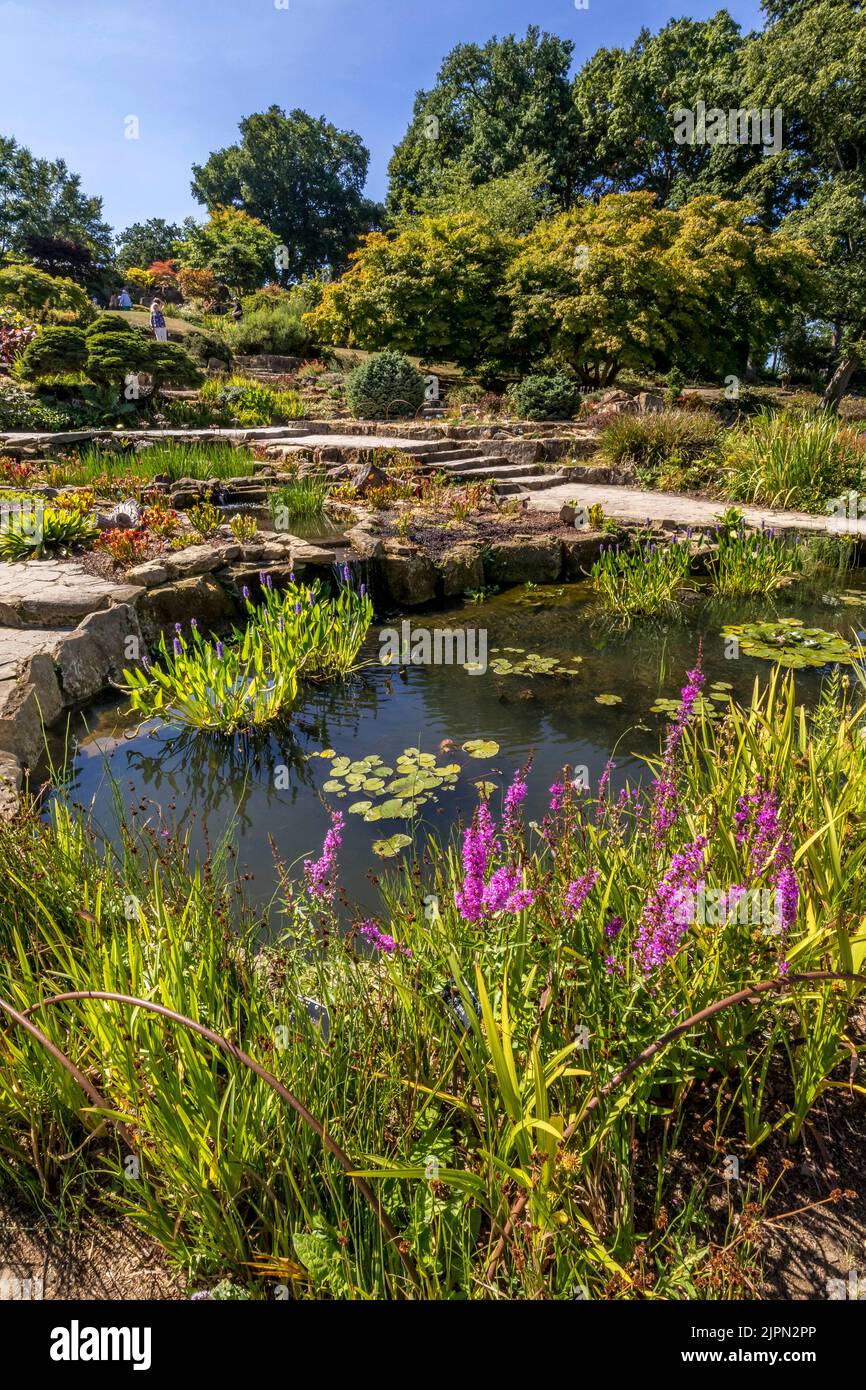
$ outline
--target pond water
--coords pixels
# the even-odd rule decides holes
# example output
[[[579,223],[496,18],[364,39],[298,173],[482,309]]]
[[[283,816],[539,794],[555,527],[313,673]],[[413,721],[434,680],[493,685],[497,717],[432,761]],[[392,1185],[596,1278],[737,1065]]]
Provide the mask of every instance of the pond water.
[[[756,675],[766,680],[771,664],[743,653],[729,660],[721,630],[728,623],[790,617],[852,637],[866,624],[866,574],[856,571],[780,592],[759,602],[701,599],[687,603],[670,621],[638,620],[626,631],[605,619],[586,584],[511,590],[481,603],[411,617],[412,630],[467,627],[486,633],[488,661],[523,666],[529,657],[552,658],[578,674],[564,677],[526,672],[471,674],[456,665],[383,666],[379,660],[381,624],[375,622],[363,654],[368,665],[348,682],[312,690],[295,714],[290,730],[253,746],[243,741],[212,740],[153,723],[138,728],[116,701],[98,703],[72,721],[65,788],[101,835],[117,840],[114,780],[134,824],[172,835],[189,833],[193,847],[203,851],[231,830],[251,899],[265,908],[276,885],[273,848],[287,865],[319,853],[329,822],[327,806],[344,811],[346,826],[340,859],[343,881],[351,900],[373,908],[378,898],[368,876],[397,861],[377,858],[372,845],[397,833],[446,836],[460,817],[471,817],[481,779],[495,784],[494,808],[517,767],[533,757],[527,816],[540,818],[547,806],[547,791],[565,764],[586,769],[593,791],[610,757],[615,760],[612,788],[645,776],[644,757],[655,754],[667,716],[649,711],[659,697],[676,699],[701,645],[707,682],[726,682],[735,698],[748,699]],[[457,767],[445,784],[431,788],[414,821],[396,818],[368,822],[348,809],[362,799],[377,808],[389,800],[390,773],[377,777],[381,765],[400,776],[407,748],[434,755],[437,767]],[[334,760],[343,757],[355,763],[374,757],[381,761],[355,770],[355,775],[384,785],[345,791],[345,771],[335,779]],[[808,702],[816,697],[829,667],[797,671],[798,689]],[[471,757],[461,745],[481,738],[499,745],[494,756]],[[63,749],[55,739],[55,761]]]

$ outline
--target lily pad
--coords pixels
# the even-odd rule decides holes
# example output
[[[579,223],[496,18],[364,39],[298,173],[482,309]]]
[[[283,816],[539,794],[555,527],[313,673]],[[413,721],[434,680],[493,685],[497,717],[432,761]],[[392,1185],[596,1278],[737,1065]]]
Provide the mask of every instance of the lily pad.
[[[329,793],[344,791],[344,782],[333,779],[330,779],[324,783],[323,790]]]
[[[462,749],[474,758],[479,758],[483,759],[494,757],[500,750],[499,744],[493,740],[474,739],[468,741],[462,745]]]
[[[855,659],[856,651],[839,633],[819,628],[806,628],[800,619],[785,619],[768,622],[726,626],[721,631],[724,638],[737,638],[742,653],[762,659],[773,661],[784,667],[799,669],[810,667],[816,668],[830,664],[848,665]]]
[[[399,832],[386,840],[375,840],[372,847],[374,853],[381,858],[390,858],[395,856],[412,843],[411,837]]]
[[[362,800],[352,804],[348,809],[349,814],[364,814],[372,808],[373,803],[368,800]]]
[[[485,799],[490,797],[496,790],[496,784],[489,781],[482,780],[474,783],[474,785]]]
[[[595,696],[595,702],[607,706],[613,706],[622,704],[622,697],[615,694],[604,693]]]

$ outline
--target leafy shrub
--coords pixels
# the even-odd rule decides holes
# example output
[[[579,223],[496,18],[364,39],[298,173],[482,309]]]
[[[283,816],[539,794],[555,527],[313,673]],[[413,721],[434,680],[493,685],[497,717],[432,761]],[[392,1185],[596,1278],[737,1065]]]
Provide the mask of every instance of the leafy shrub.
[[[239,323],[230,325],[228,332],[231,344],[235,353],[243,355],[267,354],[282,355],[299,355],[309,350],[313,341],[310,332],[301,320],[300,313],[289,304],[279,303],[271,308],[260,308],[246,314]]]
[[[223,522],[223,515],[212,503],[205,501],[191,507],[187,514],[193,529],[197,536],[204,540],[211,538],[216,535]]]
[[[13,365],[37,332],[36,326],[28,321],[24,315],[9,306],[0,306],[0,368],[7,368]]]
[[[719,421],[711,412],[692,412],[666,411],[642,415],[628,414],[616,416],[604,427],[600,447],[605,460],[612,465],[635,463],[642,486],[652,486],[657,482],[660,471],[681,468],[711,450],[717,440],[720,428]]]
[[[189,333],[184,341],[184,348],[195,362],[205,366],[212,357],[231,367],[232,353],[226,342],[215,334],[205,331],[197,331]]]
[[[11,431],[54,431],[63,430],[75,425],[79,417],[75,411],[47,403],[35,395],[19,388],[3,386],[0,390],[0,430]]]
[[[18,371],[24,379],[37,380],[42,377],[84,372],[87,354],[85,332],[78,327],[45,327],[29,344],[19,358]]]
[[[575,380],[563,373],[528,375],[510,389],[509,397],[515,412],[521,419],[536,420],[568,419],[573,417],[578,407],[579,394]]]
[[[860,488],[866,461],[866,441],[853,430],[826,413],[801,415],[763,410],[724,435],[720,451],[720,465],[723,476],[733,498],[762,505],[822,512],[830,500],[851,488]]]
[[[14,264],[0,268],[0,301],[41,317],[51,310],[69,311],[86,321],[92,309],[87,292],[70,278],[52,276],[30,264]]]
[[[229,412],[229,417],[242,425],[252,427],[280,423],[302,417],[304,412],[303,402],[298,392],[274,390],[247,378],[237,376],[228,381],[212,380],[205,383],[200,391],[200,400],[204,403]]]
[[[241,543],[247,543],[253,541],[259,529],[257,517],[249,513],[239,512],[233,515],[229,523],[229,528],[234,539]]]
[[[353,370],[346,381],[346,395],[349,408],[357,418],[367,419],[414,415],[423,403],[425,392],[424,378],[402,353],[387,351],[372,356]]]

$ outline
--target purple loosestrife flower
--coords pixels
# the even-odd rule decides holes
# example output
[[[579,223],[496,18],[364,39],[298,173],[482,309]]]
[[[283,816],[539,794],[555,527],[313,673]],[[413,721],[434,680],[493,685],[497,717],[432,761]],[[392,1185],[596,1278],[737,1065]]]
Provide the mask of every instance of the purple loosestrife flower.
[[[611,940],[615,940],[621,932],[623,925],[623,919],[617,915],[610,919],[604,928],[604,934],[607,939]]]
[[[653,890],[642,914],[641,925],[634,949],[634,961],[645,976],[668,962],[677,952],[694,916],[694,892],[704,872],[707,837],[701,836],[673,857],[669,868]]]
[[[465,921],[477,921],[482,914],[484,885],[490,863],[499,846],[495,836],[495,829],[487,802],[482,802],[477,809],[472,825],[465,830],[463,839],[462,860],[464,872],[464,882],[455,894],[455,903]]]
[[[611,773],[615,766],[614,760],[608,760],[599,781],[596,812],[596,823],[600,822],[603,815]]]
[[[522,773],[519,769],[515,773],[514,778],[505,795],[504,804],[503,829],[506,834],[511,834],[520,827],[521,819],[521,807],[527,795],[527,785]]]
[[[549,789],[550,800],[549,803],[549,811],[553,814],[557,814],[562,810],[564,793],[564,785],[561,783],[553,783]]]
[[[576,880],[569,883],[565,893],[563,911],[572,919],[576,917],[589,894],[599,877],[598,872],[595,868],[590,868]]]
[[[796,874],[790,864],[785,864],[774,878],[777,922],[784,940],[795,923],[799,899],[799,886]]]
[[[363,938],[379,953],[393,955],[398,952],[407,957],[411,957],[412,953],[410,949],[398,944],[395,938],[381,931],[377,924],[370,919],[365,919],[358,928],[359,935]]]
[[[482,894],[482,905],[485,911],[492,913],[503,911],[516,913],[533,904],[534,896],[531,890],[523,890],[518,887],[521,876],[519,870],[500,867],[492,875]]]
[[[331,817],[331,826],[324,839],[322,856],[316,861],[304,860],[304,873],[308,892],[314,897],[329,901],[333,899],[336,889],[334,878],[337,852],[342,842],[342,833],[344,826],[344,820],[341,812],[332,812]]]

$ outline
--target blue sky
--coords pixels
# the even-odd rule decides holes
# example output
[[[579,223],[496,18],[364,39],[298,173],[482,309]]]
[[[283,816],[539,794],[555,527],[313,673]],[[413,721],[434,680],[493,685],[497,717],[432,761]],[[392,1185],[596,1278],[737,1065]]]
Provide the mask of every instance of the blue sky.
[[[389,157],[409,122],[415,90],[432,85],[442,57],[455,44],[525,31],[530,23],[574,40],[576,66],[600,47],[629,44],[644,25],[655,31],[672,17],[706,18],[723,6],[694,0],[589,0],[589,10],[575,10],[574,0],[328,0],[257,0],[0,0],[0,130],[44,157],[62,156],[81,177],[85,191],[103,196],[106,219],[117,229],[154,215],[177,221],[189,214],[204,216],[189,192],[190,166],[236,138],[239,119],[275,103],[287,110],[297,106],[360,133],[371,152],[369,195],[384,197]],[[734,0],[726,7],[745,30],[761,26],[758,0]],[[139,139],[124,138],[124,120],[131,115],[139,117]]]

